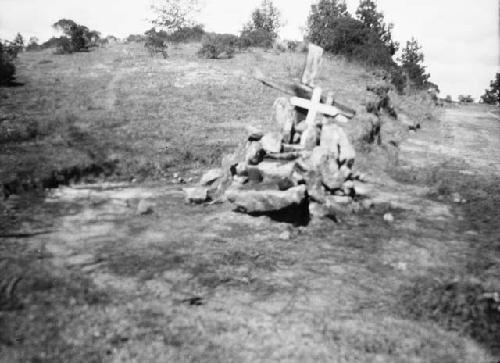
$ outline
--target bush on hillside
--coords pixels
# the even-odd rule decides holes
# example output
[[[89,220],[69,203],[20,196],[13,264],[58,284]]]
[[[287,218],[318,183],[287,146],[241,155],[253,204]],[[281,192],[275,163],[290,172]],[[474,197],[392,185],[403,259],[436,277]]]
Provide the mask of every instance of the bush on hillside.
[[[201,41],[205,33],[203,26],[199,25],[189,26],[179,28],[168,36],[168,40],[174,43],[180,43],[197,42]]]
[[[230,34],[206,34],[202,40],[202,44],[201,48],[198,52],[198,56],[201,58],[214,59],[225,59],[232,58],[235,52],[235,48],[239,45],[239,39],[237,36]]]
[[[458,98],[459,102],[462,103],[472,103],[474,102],[474,98],[470,95],[459,95]]]
[[[240,44],[242,48],[255,47],[259,47],[267,49],[273,47],[274,42],[276,37],[271,33],[263,29],[247,30],[249,29],[242,31],[240,38]]]
[[[33,51],[37,51],[41,50],[41,47],[38,42],[38,38],[34,37],[31,37],[29,40],[28,44],[26,47],[26,51],[29,52]]]
[[[7,85],[11,83],[15,80],[15,76],[16,68],[13,62],[14,58],[8,50],[9,46],[0,42],[0,84]]]
[[[57,38],[52,38],[50,43],[55,45],[57,49],[56,54],[67,54],[77,52],[88,51],[90,47],[97,47],[100,37],[100,33],[94,30],[89,30],[88,27],[78,24],[72,20],[68,19],[60,19],[59,21],[53,24],[53,28],[63,32],[64,36]]]
[[[169,36],[166,31],[162,30],[158,31],[153,27],[153,28],[145,32],[145,46],[149,52],[152,57],[158,53],[161,53],[164,59],[168,57],[167,51],[168,47],[167,43],[168,43]]]
[[[145,41],[146,37],[144,35],[140,34],[131,34],[126,38],[126,42],[129,43],[137,42],[141,42]]]

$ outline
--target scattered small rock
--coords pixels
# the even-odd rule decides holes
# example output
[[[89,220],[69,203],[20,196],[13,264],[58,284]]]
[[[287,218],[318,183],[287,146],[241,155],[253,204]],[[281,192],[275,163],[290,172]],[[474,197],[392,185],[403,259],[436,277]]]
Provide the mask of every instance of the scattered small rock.
[[[204,203],[209,200],[208,195],[208,189],[204,187],[196,187],[192,188],[184,188],[183,190],[186,196],[186,201],[190,203],[199,204]]]
[[[153,203],[146,200],[141,200],[138,204],[136,212],[139,215],[148,215],[153,213],[155,205]]]
[[[274,133],[269,133],[265,134],[261,140],[262,146],[266,153],[280,153],[281,151],[281,137],[279,133],[273,132]]]
[[[395,220],[394,216],[390,213],[385,213],[383,217],[384,221],[391,223],[392,222]]]
[[[222,170],[220,169],[212,169],[208,171],[207,171],[202,177],[199,184],[202,186],[208,186],[212,185],[212,184],[223,176]]]
[[[264,135],[264,133],[260,129],[253,126],[247,126],[248,137],[248,141],[260,141]]]
[[[286,231],[282,232],[279,236],[279,239],[282,240],[289,240],[291,239],[291,235],[290,231]]]

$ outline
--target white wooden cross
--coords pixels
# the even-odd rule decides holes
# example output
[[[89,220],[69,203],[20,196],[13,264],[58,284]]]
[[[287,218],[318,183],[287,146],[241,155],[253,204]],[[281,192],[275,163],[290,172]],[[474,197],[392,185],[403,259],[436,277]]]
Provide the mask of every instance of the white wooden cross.
[[[320,88],[314,88],[311,100],[296,97],[292,97],[290,101],[293,106],[299,107],[308,110],[308,113],[305,121],[307,125],[315,125],[316,119],[317,114],[328,115],[326,116],[334,117],[342,115],[342,111],[334,106],[321,103],[321,92],[322,92]],[[347,123],[348,119],[344,117],[338,117],[338,121],[342,123]]]

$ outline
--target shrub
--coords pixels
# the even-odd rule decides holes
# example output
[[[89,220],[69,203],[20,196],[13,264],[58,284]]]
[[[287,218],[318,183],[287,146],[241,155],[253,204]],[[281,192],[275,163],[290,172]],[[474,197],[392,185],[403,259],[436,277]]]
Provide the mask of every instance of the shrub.
[[[226,59],[234,57],[235,49],[239,43],[239,39],[237,36],[230,34],[206,34],[202,40],[202,44],[201,48],[198,52],[198,56],[201,58],[214,59]]]
[[[26,51],[28,52],[33,51],[37,51],[41,50],[41,46],[38,43],[38,38],[34,37],[31,37],[29,40],[28,44],[26,47]]]
[[[15,80],[15,76],[16,68],[13,62],[14,58],[8,51],[8,45],[4,44],[0,41],[0,84],[9,84]]]
[[[145,33],[146,38],[145,39],[145,46],[148,50],[151,56],[158,54],[156,53],[161,53],[164,58],[167,58],[168,54],[167,53],[168,46],[167,44],[169,35],[163,30],[157,31],[154,27]]]
[[[68,38],[64,37],[59,37],[61,38],[57,38],[57,42],[55,54],[68,54],[73,53],[73,49],[71,41]]]
[[[86,26],[80,25],[69,19],[61,19],[52,25],[54,29],[62,31],[65,36],[58,38],[51,38],[56,39],[55,44],[57,49],[56,54],[64,54],[76,52],[87,51],[92,47],[97,46],[100,38],[100,33],[94,30],[90,30]]]
[[[240,38],[240,43],[241,47],[246,48],[251,47],[272,48],[275,38],[273,34],[265,30],[261,29],[257,29],[255,30],[246,30],[242,31]]]
[[[175,43],[197,42],[201,41],[205,32],[202,25],[196,25],[191,27],[183,27],[178,29],[168,36],[168,40]]]
[[[296,52],[298,50],[300,43],[299,41],[288,41],[288,45],[287,46],[289,51],[294,52]]]
[[[404,94],[405,89],[407,85],[407,80],[406,76],[401,67],[397,66],[395,66],[390,69],[390,79],[396,90],[399,94]]]
[[[459,102],[462,103],[473,103],[474,101],[473,97],[470,95],[459,95],[458,98]]]
[[[129,43],[134,42],[141,42],[145,41],[146,37],[144,35],[138,34],[131,34],[127,37],[126,41]]]

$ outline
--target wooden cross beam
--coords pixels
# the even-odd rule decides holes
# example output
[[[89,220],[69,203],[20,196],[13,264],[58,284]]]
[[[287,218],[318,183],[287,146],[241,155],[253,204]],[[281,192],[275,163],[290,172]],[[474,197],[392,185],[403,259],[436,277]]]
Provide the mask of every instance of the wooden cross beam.
[[[311,125],[315,124],[317,114],[328,115],[326,116],[335,117],[344,113],[338,108],[334,106],[321,103],[321,88],[314,88],[313,93],[311,100],[296,97],[292,97],[290,101],[293,106],[308,110],[308,113],[305,121],[306,125]],[[339,118],[339,122],[346,123],[348,122],[347,118]]]

